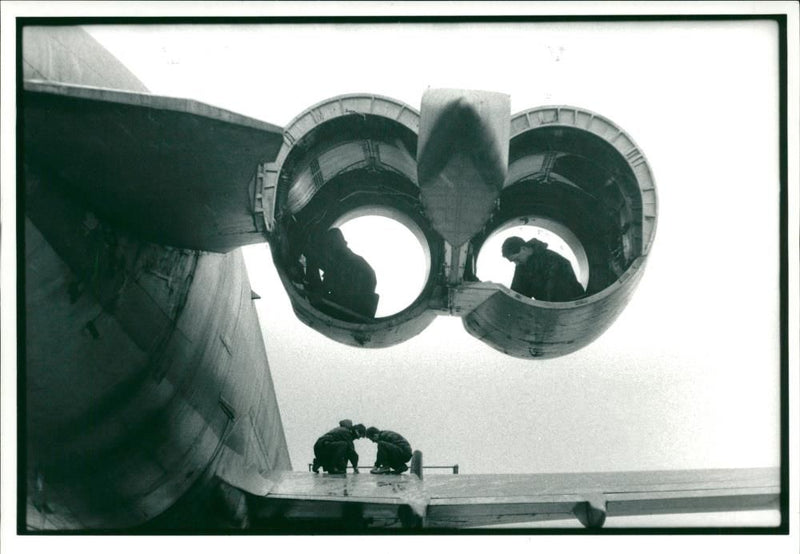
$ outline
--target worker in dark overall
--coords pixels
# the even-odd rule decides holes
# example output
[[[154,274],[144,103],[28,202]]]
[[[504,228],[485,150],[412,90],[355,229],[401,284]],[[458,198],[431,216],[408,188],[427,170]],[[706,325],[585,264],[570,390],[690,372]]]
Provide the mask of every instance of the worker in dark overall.
[[[409,469],[407,462],[412,458],[412,450],[408,441],[402,436],[395,432],[386,430],[382,431],[375,427],[369,427],[366,431],[366,436],[377,445],[377,454],[375,463],[370,473],[377,474],[392,473],[399,474]]]
[[[364,438],[366,429],[363,424],[353,425],[351,420],[346,419],[339,422],[339,426],[326,433],[316,441],[313,448],[315,457],[311,469],[317,474],[320,468],[330,474],[345,474],[348,461],[352,464],[354,473],[358,473],[358,456],[354,447],[354,440]]]
[[[505,240],[502,246],[502,255],[517,266],[514,275],[510,288],[515,291],[525,296],[544,301],[557,302],[574,300],[584,296],[584,290],[582,286],[577,280],[571,265],[567,259],[547,248],[547,243],[536,239],[532,239],[526,242],[521,237],[513,236]]]
[[[321,310],[346,320],[358,320],[358,318],[374,318],[379,297],[375,292],[377,283],[375,272],[366,260],[350,250],[340,228],[331,228],[324,233],[318,244],[307,253],[306,278],[312,304],[316,302]],[[320,278],[319,269],[324,273]],[[319,299],[325,300],[320,304]]]

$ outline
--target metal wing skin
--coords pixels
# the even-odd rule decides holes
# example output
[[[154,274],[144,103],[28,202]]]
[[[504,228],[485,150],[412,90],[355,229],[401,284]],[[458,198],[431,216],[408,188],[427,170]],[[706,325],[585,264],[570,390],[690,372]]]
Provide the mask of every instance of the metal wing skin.
[[[331,476],[307,472],[276,472],[271,475],[273,485],[267,493],[254,498],[253,527],[266,529],[279,525],[301,528],[316,519],[316,524],[333,529],[374,529],[400,527],[448,530],[560,520],[575,520],[585,527],[595,529],[603,527],[608,517],[638,515],[693,513],[744,510],[776,509],[780,495],[778,468],[751,469],[545,474],[526,474],[426,475],[421,479],[414,475],[384,475],[352,474]]]
[[[97,214],[149,241],[177,247],[219,252],[227,252],[242,245],[264,241],[262,218],[253,214],[257,165],[273,160],[281,143],[281,128],[194,101],[99,88],[31,81],[25,81],[23,102],[24,159],[26,164],[47,175],[71,196],[79,198]]]
[[[576,518],[584,527],[597,528],[604,526],[607,517],[634,515],[693,513],[777,508],[780,492],[778,468],[755,469],[659,471],[513,475],[482,475],[436,476],[425,484],[430,500],[425,521],[427,526],[452,528]]]

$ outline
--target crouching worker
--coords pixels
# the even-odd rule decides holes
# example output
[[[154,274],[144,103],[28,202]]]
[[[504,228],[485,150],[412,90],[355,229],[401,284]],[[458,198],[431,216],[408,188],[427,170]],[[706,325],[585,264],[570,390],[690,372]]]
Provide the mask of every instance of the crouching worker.
[[[358,473],[358,456],[354,447],[354,440],[365,437],[365,426],[361,424],[353,425],[350,420],[342,420],[339,425],[319,438],[315,443],[313,448],[315,457],[311,469],[317,474],[320,467],[329,474],[345,474],[348,461],[352,464],[354,473]]]
[[[369,427],[366,431],[366,436],[373,442],[377,444],[377,454],[375,463],[373,468],[370,472],[374,474],[394,473],[397,474],[403,473],[409,469],[407,462],[412,458],[412,450],[409,443],[404,437],[397,433],[392,431],[381,431],[375,427]]]
[[[339,228],[332,228],[325,232],[317,245],[307,253],[308,264],[306,268],[307,287],[310,293],[310,302],[320,309],[340,319],[358,321],[374,318],[379,298],[375,292],[377,284],[375,271],[365,259],[349,249],[343,234]],[[325,274],[320,278],[320,270]]]
[[[549,302],[564,302],[573,300],[583,297],[585,293],[583,287],[578,281],[569,261],[557,253],[548,249],[548,244],[535,238],[526,242],[521,237],[513,236],[506,239],[502,246],[502,254],[505,258],[514,263],[516,267],[510,289],[528,297]]]

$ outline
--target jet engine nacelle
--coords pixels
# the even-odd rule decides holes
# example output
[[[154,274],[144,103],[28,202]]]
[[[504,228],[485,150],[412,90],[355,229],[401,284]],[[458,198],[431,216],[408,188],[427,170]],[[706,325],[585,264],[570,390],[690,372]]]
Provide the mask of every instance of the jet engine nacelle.
[[[303,322],[334,340],[355,346],[378,347],[394,345],[419,333],[439,314],[460,316],[468,333],[500,351],[520,358],[545,358],[568,354],[590,343],[607,329],[627,303],[640,277],[654,237],[656,222],[656,192],[650,169],[641,151],[624,131],[610,121],[584,109],[568,107],[541,107],[510,116],[508,96],[480,91],[436,90],[424,94],[421,114],[399,101],[372,95],[344,95],[317,104],[293,120],[284,131],[284,142],[275,162],[261,167],[261,204],[275,264],[297,315]],[[403,311],[387,317],[364,317],[315,300],[304,283],[305,255],[326,230],[359,216],[372,214],[391,217],[409,228],[422,245],[427,261],[425,285],[415,301]],[[533,224],[559,235],[575,255],[586,285],[585,296],[567,302],[548,302],[522,296],[503,285],[476,279],[476,257],[488,239],[514,225]]]
[[[562,238],[576,255],[581,274],[588,275],[585,297],[567,302],[545,302],[527,298],[502,287],[474,309],[462,315],[465,328],[469,333],[498,350],[517,357],[547,358],[570,353],[589,344],[608,328],[626,305],[641,277],[655,234],[657,216],[656,191],[652,175],[644,155],[625,132],[607,119],[584,109],[560,106],[534,108],[512,116],[508,176],[491,219],[483,231],[471,239],[472,250],[477,253],[488,237],[514,225],[528,223],[550,230]]]
[[[264,205],[265,221],[276,267],[299,319],[332,339],[355,346],[382,347],[405,341],[423,330],[437,314],[430,307],[435,301],[434,289],[441,280],[437,274],[442,264],[443,242],[423,215],[416,175],[416,154],[419,113],[401,102],[380,96],[350,95],[333,98],[314,106],[293,120],[284,131],[284,142],[275,163],[264,168]],[[403,223],[417,238],[424,250],[427,263],[425,284],[416,301],[400,312],[386,318],[365,318],[352,314],[346,315],[313,301],[303,283],[305,257],[326,230],[363,215],[383,215]]]

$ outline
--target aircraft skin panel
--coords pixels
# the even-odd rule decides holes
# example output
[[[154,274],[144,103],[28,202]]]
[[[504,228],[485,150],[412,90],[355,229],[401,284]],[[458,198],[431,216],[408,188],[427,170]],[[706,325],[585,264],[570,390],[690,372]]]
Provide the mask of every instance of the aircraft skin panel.
[[[288,452],[242,255],[237,251],[226,255],[183,250],[142,243],[88,212],[75,201],[30,172],[26,174],[28,219],[26,238],[26,324],[27,492],[33,510],[26,515],[29,528],[105,529],[130,527],[146,522],[176,503],[202,476],[211,485],[217,484],[209,476],[225,442],[249,465],[261,471],[290,468]],[[235,442],[245,430],[250,436]]]
[[[146,94],[60,84],[27,82],[23,99],[24,154],[26,163],[56,176],[72,194],[80,195],[98,213],[137,234],[143,239],[177,247],[224,252],[245,244],[263,242],[263,218],[254,216],[257,165],[273,160],[281,144],[281,128],[190,100],[159,97]]]
[[[279,471],[268,475],[273,484],[267,495],[252,499],[254,506],[254,528],[290,528],[302,521],[311,529],[320,529],[327,525],[342,526],[353,529],[367,527],[380,528],[405,527],[422,520],[428,501],[424,491],[424,483],[414,474],[390,475],[375,475],[368,473],[332,475],[322,473]]]
[[[580,517],[588,505],[611,516],[775,508],[780,492],[778,468],[746,469],[594,473],[511,475],[434,475],[425,478],[425,489],[430,498],[424,525],[435,527],[458,527]]]
[[[606,496],[608,513],[613,516],[651,514],[688,513],[769,509],[777,509],[780,488],[776,485],[766,487],[692,491],[663,493],[656,495],[616,493]]]
[[[138,311],[149,321],[142,321],[118,306],[120,317],[115,317],[85,289],[72,303],[70,291],[76,277],[41,238],[41,234],[29,223],[26,238],[37,245],[37,254],[27,256],[27,285],[34,290],[41,278],[56,284],[45,297],[26,297],[26,411],[27,492],[34,509],[27,514],[27,526],[48,529],[54,515],[62,528],[123,528],[164,509],[200,472],[218,444],[217,432],[177,391],[171,380],[155,380],[150,372],[153,356],[137,347],[135,336],[125,328],[131,324],[156,327],[159,321],[145,317],[154,312]]]
[[[639,258],[618,281],[599,293],[576,301],[554,303],[537,301],[523,296],[501,285],[495,285],[497,292],[487,297],[487,284],[464,284],[456,293],[456,301],[464,306],[478,305],[463,317],[463,324],[467,332],[499,351],[519,358],[552,358],[573,352],[589,344],[607,330],[626,306],[643,274],[646,258]]]
[[[775,487],[779,481],[779,468],[749,468],[744,469],[726,469],[655,471],[527,474],[485,474],[429,475],[424,478],[425,486],[432,499],[456,499],[460,498],[526,496],[573,494],[577,491],[582,492],[623,493],[627,494],[714,489]]]
[[[429,528],[464,528],[500,524],[571,519],[575,518],[574,508],[581,503],[581,499],[576,496],[566,498],[539,498],[514,502],[441,504],[433,503],[429,505],[424,525]]]
[[[290,299],[296,317],[305,324],[338,341],[355,346],[369,348],[380,348],[392,346],[420,333],[435,319],[436,313],[429,309],[426,303],[419,301],[402,312],[385,321],[377,320],[368,324],[341,321],[322,312],[311,304],[305,296],[297,289],[284,272],[279,270],[278,274]],[[276,258],[274,247],[272,259]]]
[[[501,93],[452,89],[433,89],[425,92],[421,102],[419,137],[417,157],[419,182],[423,206],[434,227],[448,243],[456,249],[478,232],[489,217],[507,175],[510,117],[510,96]]]
[[[421,494],[422,484],[416,476],[408,474],[396,475],[374,475],[369,473],[330,475],[320,473],[283,471],[272,475],[275,483],[268,494],[269,498],[287,498],[317,500],[331,499],[357,502],[364,501],[390,503],[407,503]]]
[[[30,97],[36,94],[49,95],[77,101],[83,100],[87,102],[105,102],[122,106],[135,106],[156,110],[182,113],[271,133],[281,134],[282,130],[279,126],[188,98],[184,98],[156,95],[146,91],[142,92],[47,81],[28,79],[23,81],[23,89]]]
[[[247,286],[233,286],[239,297],[230,299],[231,307],[235,312],[228,321],[228,326],[219,331],[219,341],[223,345],[222,355],[232,357],[223,374],[223,383],[220,389],[218,403],[226,404],[225,409],[234,422],[234,429],[226,442],[227,458],[219,463],[218,472],[227,469],[224,464],[235,465],[246,480],[274,470],[291,468],[276,394],[267,363],[267,356],[244,264],[241,256],[237,254],[238,262],[234,265],[236,282],[248,284]],[[231,479],[228,484],[242,488],[238,481]],[[227,284],[217,285],[216,290],[226,290]],[[245,409],[241,412],[237,411],[239,406]],[[226,367],[220,362],[216,367]],[[204,290],[201,282],[198,290]]]
[[[608,516],[763,509],[776,507],[780,492],[778,467],[748,469],[618,472],[603,473],[432,475],[419,479],[414,475],[379,475],[363,474],[330,475],[305,472],[274,472],[269,476],[272,482],[269,492],[256,500],[263,521],[278,514],[285,519],[340,518],[344,526],[354,526],[360,522],[369,526],[418,526],[430,528],[455,528],[576,518],[587,527],[601,527]],[[401,517],[402,510],[392,511],[388,505],[409,506],[416,518]],[[377,505],[385,505],[383,516],[375,515]]]
[[[241,253],[215,254],[164,245],[173,242],[229,250],[241,242],[265,240],[253,221],[254,176],[257,164],[274,155],[281,140],[281,128],[193,101],[148,95],[146,87],[80,27],[24,28],[23,33],[23,75],[27,80],[22,105],[25,164],[18,169],[23,173],[25,220],[25,301],[23,305],[25,361],[23,384],[26,430],[24,459],[26,511],[19,515],[19,529],[37,530],[225,527],[233,519],[241,520],[242,494],[216,475],[226,473],[238,485],[273,470],[290,469],[289,455],[264,346]],[[158,232],[183,232],[176,240]]]

